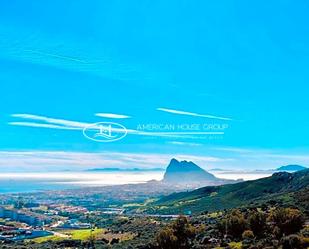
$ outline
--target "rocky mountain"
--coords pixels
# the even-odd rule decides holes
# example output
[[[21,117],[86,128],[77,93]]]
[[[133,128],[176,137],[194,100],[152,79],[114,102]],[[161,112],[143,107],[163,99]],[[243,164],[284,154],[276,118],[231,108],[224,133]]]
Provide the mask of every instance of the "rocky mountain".
[[[230,183],[234,183],[237,181],[232,180],[228,180],[215,177],[214,175],[206,171],[194,163],[190,161],[179,161],[173,158],[166,169],[162,182],[167,184],[182,185],[193,185],[197,186],[218,185]]]

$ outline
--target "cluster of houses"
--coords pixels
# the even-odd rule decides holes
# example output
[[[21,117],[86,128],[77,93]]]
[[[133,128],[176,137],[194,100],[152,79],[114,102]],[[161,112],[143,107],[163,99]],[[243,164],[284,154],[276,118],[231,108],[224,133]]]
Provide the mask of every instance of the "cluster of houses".
[[[43,226],[52,222],[52,218],[51,217],[26,210],[12,208],[4,207],[0,206],[0,218],[7,219],[9,219],[20,222],[25,223],[31,226]]]
[[[29,239],[44,236],[50,235],[52,233],[45,231],[40,228],[34,228],[37,227],[41,227],[45,225],[45,224],[49,224],[52,220],[50,217],[32,212],[28,210],[18,209],[7,207],[0,206],[0,218],[13,221],[27,224],[26,226],[16,226],[6,225],[0,224],[0,240],[18,240]]]
[[[51,204],[47,206],[49,207],[47,208],[55,210],[62,212],[69,213],[84,213],[88,212],[87,208],[86,208],[79,206],[73,206],[61,204]]]

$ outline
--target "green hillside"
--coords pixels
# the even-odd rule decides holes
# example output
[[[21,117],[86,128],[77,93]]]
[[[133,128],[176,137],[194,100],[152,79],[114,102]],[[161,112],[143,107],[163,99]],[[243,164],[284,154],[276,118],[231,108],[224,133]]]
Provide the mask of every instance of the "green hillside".
[[[173,194],[162,198],[151,206],[148,211],[152,212],[169,214],[190,213],[196,213],[204,211],[213,211],[237,207],[252,205],[257,203],[278,202],[282,202],[290,205],[291,204],[299,205],[305,209],[307,204],[306,195],[309,185],[309,170],[303,170],[293,173],[282,172],[276,173],[269,177],[256,180],[242,182],[234,184],[204,187],[190,192],[185,192]]]

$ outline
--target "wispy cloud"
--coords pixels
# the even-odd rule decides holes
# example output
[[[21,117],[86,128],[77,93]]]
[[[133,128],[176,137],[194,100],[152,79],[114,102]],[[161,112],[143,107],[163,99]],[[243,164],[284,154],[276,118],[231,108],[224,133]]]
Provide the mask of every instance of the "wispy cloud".
[[[63,119],[51,118],[51,117],[29,114],[12,114],[11,117],[30,120],[33,122],[18,121],[10,122],[9,121],[8,125],[21,126],[31,127],[38,128],[59,129],[68,130],[83,130],[85,127],[92,126],[92,128],[95,128],[94,124],[85,122],[74,121]],[[150,137],[154,137],[177,138],[196,138],[195,135],[202,135],[206,133],[204,132],[199,133],[189,132],[150,132],[133,129],[127,129],[127,133],[133,135],[145,136]],[[119,128],[112,127],[112,132],[118,132]],[[98,125],[97,129],[101,128]]]
[[[136,167],[145,168],[154,168],[167,166],[172,157],[181,160],[192,161],[205,169],[218,168],[234,170],[241,169],[273,169],[283,165],[292,164],[298,164],[308,166],[309,157],[308,154],[293,154],[279,153],[275,151],[267,154],[263,151],[256,150],[255,153],[243,155],[235,152],[235,155],[227,154],[218,154],[213,151],[209,150],[207,154],[173,153],[159,153],[119,152],[112,151],[92,152],[67,151],[56,151],[33,150],[31,151],[0,151],[0,171],[21,171],[19,170],[29,171],[54,170],[81,170],[90,168],[107,167],[132,168]]]
[[[124,119],[131,118],[131,116],[124,115],[120,114],[106,113],[96,113],[95,115],[99,117],[109,118],[120,119]]]
[[[178,110],[163,108],[157,108],[158,111],[161,111],[174,114],[183,115],[199,117],[209,118],[211,119],[226,120],[231,121],[232,119],[230,118],[218,116],[206,114],[202,114],[190,112]]]
[[[244,154],[251,153],[256,153],[257,149],[249,149],[245,148],[229,147],[217,147],[213,149],[215,149],[215,150],[227,152]]]
[[[129,168],[138,167],[142,168],[165,167],[173,157],[174,157],[180,160],[187,160],[196,162],[202,166],[207,166],[208,164],[226,160],[221,158],[209,156],[200,156],[185,154],[166,154],[144,153],[130,153],[112,152],[108,151],[93,153],[86,152],[46,151],[0,151],[0,170],[10,171],[23,170],[33,171],[36,170],[56,170],[65,169],[78,170],[99,167],[114,167]]]
[[[146,81],[151,84],[162,78],[166,79],[169,76],[162,72],[156,73],[144,64],[133,63],[124,59],[120,56],[115,56],[99,42],[92,39],[90,43],[88,39],[76,42],[69,37],[60,37],[53,35],[43,34],[37,35],[33,32],[17,26],[13,28],[6,25],[0,24],[0,33],[4,34],[0,40],[0,45],[1,55],[16,61],[20,61],[37,65],[42,65],[50,67],[51,69],[58,68],[72,72],[80,72],[106,78],[121,80],[141,80]]]
[[[54,53],[44,52],[37,50],[35,50],[27,49],[23,51],[28,52],[35,54],[51,57],[57,58],[60,59],[67,60],[75,62],[83,63],[88,64],[88,62],[84,60],[74,57],[70,56],[67,56],[59,54]]]
[[[13,114],[10,116],[17,118],[27,119],[31,120],[40,121],[44,123],[16,122],[12,122],[9,124],[14,125],[21,125],[37,127],[48,128],[54,128],[61,129],[59,128],[68,129],[82,129],[87,126],[90,125],[89,123],[73,121],[62,119],[51,118],[49,117],[37,115],[29,114]],[[49,126],[45,126],[47,125],[43,123],[54,124],[52,125],[57,125],[57,127]]]
[[[186,142],[176,141],[169,141],[168,143],[173,145],[188,146],[200,146],[203,144],[197,143]]]
[[[21,126],[33,127],[38,128],[61,129],[66,130],[82,130],[88,126],[92,126],[92,128],[95,128],[100,129],[100,127],[95,125],[95,124],[85,122],[73,121],[64,119],[60,119],[43,116],[30,114],[12,114],[11,116],[15,118],[18,118],[30,120],[33,122],[27,122],[21,121],[11,122],[7,123],[10,125]],[[127,129],[127,132],[133,134],[139,134],[138,131]],[[119,131],[119,128],[111,127],[112,131],[116,132]]]
[[[30,122],[11,122],[7,123],[10,125],[19,126],[33,127],[42,128],[56,129],[69,130],[80,130],[81,128],[70,127],[57,125],[51,124],[46,124]]]

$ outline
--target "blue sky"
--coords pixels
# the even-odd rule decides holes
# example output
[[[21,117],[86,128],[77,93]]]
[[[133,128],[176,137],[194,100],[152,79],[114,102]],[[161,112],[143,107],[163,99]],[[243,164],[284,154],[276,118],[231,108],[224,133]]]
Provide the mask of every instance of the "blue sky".
[[[0,3],[0,164],[2,169],[9,170],[23,169],[38,170],[83,168],[96,166],[109,167],[164,167],[171,156],[195,161],[205,168],[219,167],[228,168],[269,168],[290,163],[309,165],[308,99],[309,87],[309,19],[308,15],[309,5],[307,1],[274,1],[270,2],[230,1],[46,1],[12,1]],[[117,122],[134,131],[139,124],[228,124],[223,136],[213,138],[190,135],[176,136],[144,135],[128,134],[124,139],[111,143],[98,143],[85,138],[81,130],[83,125],[97,122]],[[123,115],[130,118],[115,119],[113,115],[105,117],[104,113]]]

